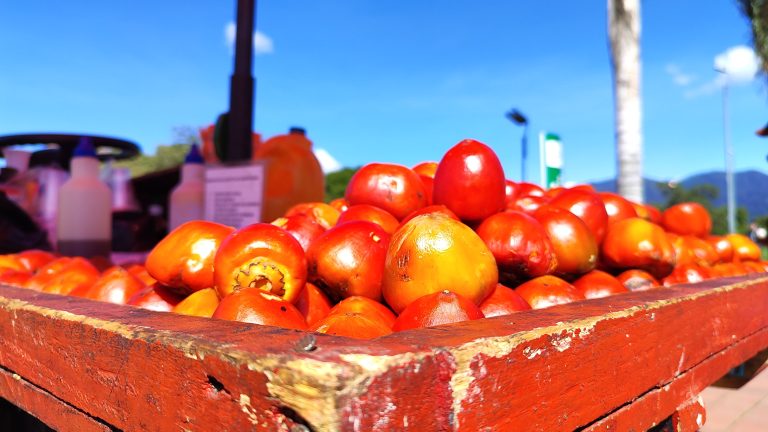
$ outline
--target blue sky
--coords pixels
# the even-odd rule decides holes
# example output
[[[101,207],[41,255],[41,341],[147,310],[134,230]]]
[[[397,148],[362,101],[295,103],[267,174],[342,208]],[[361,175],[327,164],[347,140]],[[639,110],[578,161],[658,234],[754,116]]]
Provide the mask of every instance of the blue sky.
[[[565,147],[564,180],[580,182],[614,177],[613,106],[607,41],[605,2],[469,1],[415,2],[284,0],[259,0],[256,26],[263,33],[253,69],[257,80],[255,128],[265,136],[281,133],[292,125],[304,125],[315,144],[349,167],[377,160],[412,165],[423,160],[438,160],[444,151],[463,138],[474,137],[492,146],[499,154],[509,178],[520,178],[520,130],[502,116],[512,106],[520,108],[531,120],[530,180],[538,180],[536,132],[543,129],[561,134]],[[0,0],[0,134],[52,131],[97,133],[128,138],[140,143],[145,152],[152,153],[156,145],[171,143],[173,127],[209,125],[227,106],[229,76],[232,69],[232,50],[226,43],[225,28],[234,18],[234,1],[123,1],[27,2]],[[723,167],[721,93],[713,67],[715,57],[733,47],[750,44],[749,27],[731,0],[666,2],[657,0],[643,2],[643,71],[645,176],[670,179]],[[765,169],[768,141],[754,137],[754,130],[768,121],[768,94],[762,80],[731,85],[730,113],[737,169]]]

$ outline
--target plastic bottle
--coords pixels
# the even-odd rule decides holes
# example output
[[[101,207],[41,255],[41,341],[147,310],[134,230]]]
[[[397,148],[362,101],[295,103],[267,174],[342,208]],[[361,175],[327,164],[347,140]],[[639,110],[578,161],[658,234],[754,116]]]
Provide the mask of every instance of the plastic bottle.
[[[109,177],[109,182],[112,192],[112,212],[140,211],[138,203],[135,197],[131,180],[131,173],[129,168],[122,167],[112,168]]]
[[[259,146],[254,156],[255,160],[266,161],[266,175],[262,221],[270,222],[281,216],[293,205],[303,202],[323,201],[324,195],[324,182],[325,178],[321,167],[312,150],[312,143],[306,136],[305,130],[294,126],[288,134],[280,135],[270,138]]]
[[[29,172],[29,165],[31,153],[24,150],[7,148],[2,151],[6,161],[8,168],[13,168],[16,172],[3,189],[6,193],[8,197],[31,216],[35,216],[37,211],[37,197],[39,193],[39,185],[35,177],[35,173]]]
[[[100,179],[99,164],[92,142],[87,138],[81,138],[71,161],[71,178],[60,187],[59,194],[57,226],[57,245],[59,252],[65,255],[90,257],[97,256],[109,257],[111,246],[112,208],[111,189]]]
[[[193,220],[198,220],[203,219],[204,213],[204,178],[205,168],[203,158],[199,150],[197,145],[192,145],[183,165],[181,169],[181,178],[180,182],[173,190],[170,196],[169,211],[169,230],[172,230],[184,223]]]

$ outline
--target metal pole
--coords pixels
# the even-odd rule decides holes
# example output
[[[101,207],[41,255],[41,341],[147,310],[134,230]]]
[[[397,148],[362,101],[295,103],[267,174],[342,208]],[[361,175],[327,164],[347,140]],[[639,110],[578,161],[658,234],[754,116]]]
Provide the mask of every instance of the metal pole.
[[[726,170],[725,174],[726,188],[727,214],[727,220],[728,230],[731,234],[736,232],[736,220],[735,216],[736,208],[736,197],[733,164],[734,153],[732,143],[730,139],[728,108],[728,78],[726,74],[726,79],[723,86],[723,132]]]
[[[527,159],[527,153],[528,133],[529,127],[527,121],[524,127],[524,133],[522,138],[521,163],[521,173],[522,181],[527,181],[526,171]]]
[[[547,189],[547,183],[545,165],[545,153],[544,142],[545,132],[541,131],[539,134],[539,150],[540,172],[540,184],[542,188]]]
[[[227,148],[226,153],[228,161],[247,161],[251,159],[254,94],[255,81],[252,75],[253,39],[256,0],[237,0],[234,72],[231,78],[229,107]]]

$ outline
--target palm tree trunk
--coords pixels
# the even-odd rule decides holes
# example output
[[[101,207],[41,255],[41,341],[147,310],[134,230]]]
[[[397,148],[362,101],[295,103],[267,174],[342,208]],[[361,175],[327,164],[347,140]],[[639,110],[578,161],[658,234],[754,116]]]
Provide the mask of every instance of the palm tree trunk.
[[[643,201],[642,157],[641,100],[640,88],[641,78],[640,49],[640,0],[608,0],[608,32],[614,81],[615,125],[617,160],[617,184],[619,194],[638,203]]]

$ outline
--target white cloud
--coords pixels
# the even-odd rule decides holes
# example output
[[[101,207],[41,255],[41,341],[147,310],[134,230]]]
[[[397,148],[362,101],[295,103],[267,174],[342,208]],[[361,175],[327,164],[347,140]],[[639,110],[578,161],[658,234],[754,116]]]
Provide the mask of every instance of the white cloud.
[[[273,42],[271,38],[260,31],[256,31],[253,36],[253,44],[254,50],[256,54],[268,54],[273,52]]]
[[[714,66],[718,71],[722,71],[729,83],[747,83],[752,81],[755,77],[759,68],[759,60],[753,49],[746,46],[735,46],[716,56],[714,60]]]
[[[721,89],[725,85],[739,85],[751,83],[758,73],[760,66],[759,60],[752,48],[742,45],[732,47],[714,57],[714,68],[717,74],[713,79],[685,93],[685,98],[693,98],[714,93]]]
[[[340,170],[343,167],[339,161],[332,156],[329,152],[322,148],[315,148],[314,153],[320,164],[324,173],[328,173]]]
[[[258,55],[261,54],[268,54],[273,52],[274,50],[273,42],[271,38],[265,34],[257,30],[253,36],[253,43],[254,53]],[[236,33],[236,25],[233,21],[226,24],[224,32],[225,36],[225,41],[228,48],[232,50],[234,48]]]
[[[665,70],[672,78],[674,83],[679,86],[686,86],[692,83],[695,79],[695,77],[682,71],[682,70],[678,65],[674,64],[669,64],[665,66]]]

